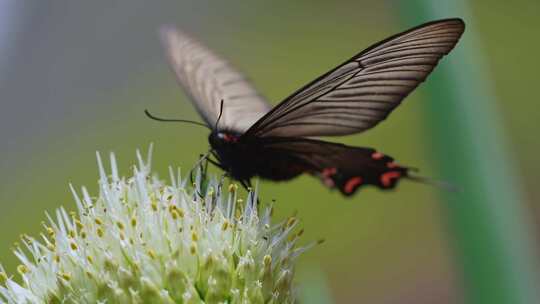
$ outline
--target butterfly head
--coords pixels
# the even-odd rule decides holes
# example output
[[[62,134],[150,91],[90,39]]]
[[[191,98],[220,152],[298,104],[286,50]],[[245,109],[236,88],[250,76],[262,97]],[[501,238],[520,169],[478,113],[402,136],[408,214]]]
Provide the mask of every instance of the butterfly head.
[[[239,141],[240,136],[237,134],[229,132],[223,131],[213,131],[209,136],[209,142],[213,148],[218,148],[216,149],[222,148],[229,147],[235,144]]]

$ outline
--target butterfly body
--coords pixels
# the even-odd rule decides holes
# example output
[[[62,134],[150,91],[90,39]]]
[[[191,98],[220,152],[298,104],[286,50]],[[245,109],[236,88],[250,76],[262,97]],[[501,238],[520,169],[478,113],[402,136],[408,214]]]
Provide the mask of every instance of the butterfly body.
[[[306,171],[307,167],[303,162],[289,153],[277,152],[266,149],[264,145],[265,140],[243,137],[233,133],[223,132],[212,132],[209,137],[209,142],[216,158],[220,166],[233,178],[248,184],[251,179],[256,176],[266,179],[276,181],[283,181],[291,179]]]
[[[275,181],[285,181],[305,173],[319,178],[327,187],[337,189],[346,196],[354,194],[360,186],[371,185],[384,190],[394,188],[403,177],[419,181],[426,181],[410,174],[411,169],[396,163],[393,158],[370,148],[350,146],[314,139],[321,136],[336,136],[360,133],[374,127],[385,119],[433,70],[441,58],[452,50],[463,33],[465,25],[461,19],[454,18],[429,22],[390,37],[362,51],[298,90],[273,107],[256,91],[248,80],[225,60],[191,37],[171,27],[161,29],[162,40],[172,67],[179,83],[186,91],[208,127],[212,129],[209,140],[215,160],[209,160],[247,187],[254,176]]]
[[[237,180],[242,181],[250,180],[255,175],[249,167],[250,160],[245,158],[251,158],[250,146],[240,141],[240,136],[231,132],[219,131],[214,131],[210,133],[208,140],[214,152],[214,155],[220,167],[226,171],[230,176]]]

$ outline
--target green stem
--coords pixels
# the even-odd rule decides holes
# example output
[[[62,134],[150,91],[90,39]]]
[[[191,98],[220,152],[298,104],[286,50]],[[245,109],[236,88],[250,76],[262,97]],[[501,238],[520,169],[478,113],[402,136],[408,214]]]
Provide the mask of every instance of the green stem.
[[[320,268],[316,267],[312,267],[309,271],[300,275],[299,283],[301,281],[300,288],[300,293],[299,295],[300,303],[323,304],[333,304],[329,286],[327,284],[326,278],[324,274]]]
[[[462,17],[467,25],[464,36],[454,51],[447,57],[422,89],[429,101],[424,102],[429,133],[435,157],[445,178],[456,183],[464,189],[464,193],[444,193],[449,227],[453,235],[457,261],[462,267],[466,303],[498,303],[527,304],[534,303],[540,298],[537,291],[538,284],[530,222],[524,209],[525,201],[521,194],[520,183],[506,145],[504,133],[494,94],[490,87],[488,76],[483,69],[483,60],[473,19],[467,11],[466,0],[448,1],[413,0],[401,2],[400,12],[408,26],[439,18]]]

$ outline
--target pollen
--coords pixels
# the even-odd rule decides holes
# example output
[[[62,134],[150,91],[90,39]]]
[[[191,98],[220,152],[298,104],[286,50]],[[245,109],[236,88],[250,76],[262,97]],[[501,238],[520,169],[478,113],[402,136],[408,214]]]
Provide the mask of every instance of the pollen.
[[[59,272],[58,274],[58,278],[59,277],[67,281],[70,281],[71,279],[71,275],[68,273],[63,272]]]
[[[125,226],[124,225],[121,221],[117,221],[116,223],[117,227],[121,230],[124,230]]]
[[[77,251],[78,247],[76,243],[75,242],[71,242],[70,244],[70,248],[75,251],[76,249]]]
[[[293,226],[296,222],[296,218],[294,217],[290,217],[287,222],[286,225],[287,228]]]
[[[27,272],[28,274],[28,267],[25,265],[22,264],[17,267],[17,271],[22,275],[26,274]]]
[[[231,193],[233,193],[237,191],[238,187],[238,185],[234,183],[232,184],[230,184],[228,188],[228,191]]]
[[[55,236],[55,232],[51,227],[47,227],[46,230],[47,232],[50,237],[54,237]]]
[[[270,266],[272,262],[272,257],[269,255],[265,255],[263,258],[263,264],[266,266]]]
[[[9,278],[8,277],[6,273],[4,272],[0,272],[0,284],[5,284]]]

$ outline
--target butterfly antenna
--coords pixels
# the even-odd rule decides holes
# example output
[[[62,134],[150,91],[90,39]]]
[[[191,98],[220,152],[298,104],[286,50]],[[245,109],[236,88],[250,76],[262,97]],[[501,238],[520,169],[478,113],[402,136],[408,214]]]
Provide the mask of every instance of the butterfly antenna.
[[[222,116],[223,112],[224,100],[222,99],[220,103],[220,109],[219,113],[218,118],[216,121],[214,128],[214,130],[217,130],[217,127],[220,120]]]
[[[188,123],[196,125],[206,127],[204,128],[210,129],[206,124],[195,121],[180,119],[169,119],[161,118],[157,117],[152,114],[146,109],[145,108],[144,112],[148,118],[149,118],[156,121],[165,122],[177,122]]]
[[[463,189],[460,187],[448,182],[439,180],[435,180],[430,178],[419,176],[411,175],[407,175],[407,178],[411,180],[425,184],[434,186],[448,191],[455,192],[463,192]]]

